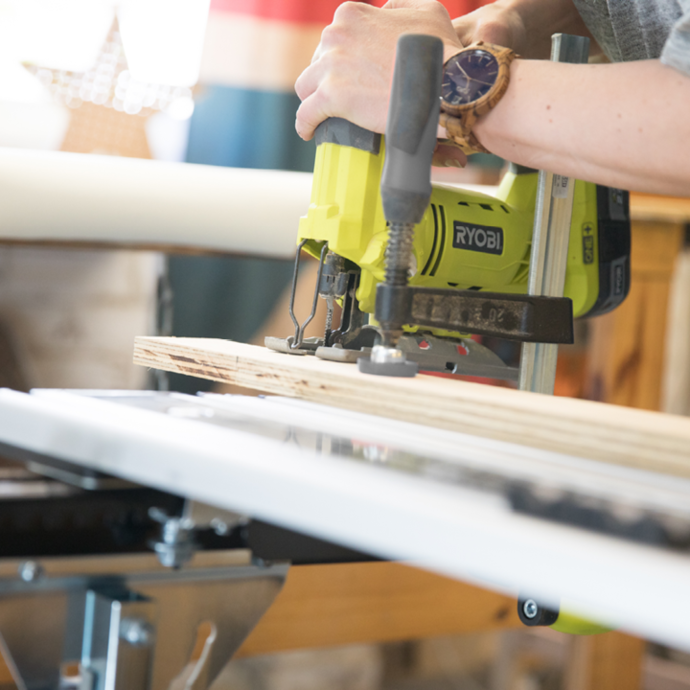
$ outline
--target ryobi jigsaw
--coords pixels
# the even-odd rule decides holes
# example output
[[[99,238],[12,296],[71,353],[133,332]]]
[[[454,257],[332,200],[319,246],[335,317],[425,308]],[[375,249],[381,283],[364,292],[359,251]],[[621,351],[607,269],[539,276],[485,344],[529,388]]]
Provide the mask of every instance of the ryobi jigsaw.
[[[386,138],[339,119],[328,119],[315,130],[317,148],[311,200],[307,215],[300,220],[290,313],[296,332],[286,339],[266,338],[267,348],[358,364],[361,371],[390,375],[414,375],[418,369],[509,379],[517,379],[517,368],[507,366],[498,356],[467,336],[476,334],[536,343],[572,343],[572,318],[602,314],[621,304],[629,288],[630,229],[627,192],[576,180],[574,189],[564,297],[540,297],[526,294],[530,267],[538,172],[511,164],[494,197],[454,187],[430,184],[431,159],[436,141],[441,75],[441,45],[437,38],[408,35],[399,40]],[[294,293],[302,249],[320,261],[311,315],[300,325],[294,313]],[[319,295],[328,302],[327,328],[322,338],[304,338],[304,329],[314,315]],[[334,303],[342,305],[340,327],[331,329]]]

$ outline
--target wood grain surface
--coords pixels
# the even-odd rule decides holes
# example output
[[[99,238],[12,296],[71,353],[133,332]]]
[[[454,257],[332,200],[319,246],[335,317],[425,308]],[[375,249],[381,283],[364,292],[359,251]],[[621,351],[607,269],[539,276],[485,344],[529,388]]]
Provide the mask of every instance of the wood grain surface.
[[[679,223],[639,221],[632,224],[631,283],[630,293],[622,305],[613,311],[590,321],[590,338],[586,392],[588,398],[610,403],[651,410],[659,410],[666,363],[664,341],[668,328],[668,308],[674,267],[682,245],[685,226]],[[675,366],[679,370],[683,356],[676,357]],[[682,351],[687,360],[687,342]],[[672,378],[676,372],[668,372]]]
[[[412,639],[521,627],[514,599],[399,563],[363,563],[295,566],[290,569],[283,589],[265,615],[240,648],[236,656],[246,656],[306,648]]]
[[[630,213],[632,221],[656,221],[674,223],[684,223],[690,221],[690,198],[681,198],[639,193],[630,193]]]
[[[589,636],[573,636],[572,645],[565,672],[564,690],[640,690],[642,686],[643,672],[646,644],[643,640],[618,632],[612,632],[604,634]],[[661,689],[660,685],[650,685],[645,687]]]
[[[134,363],[142,365],[238,385],[270,393],[294,397],[381,416],[580,456],[690,478],[690,418],[640,410],[635,410],[596,402],[534,394],[421,374],[412,379],[381,377],[362,374],[352,365],[323,361],[313,357],[282,354],[261,347],[211,339],[140,337],[135,340]]]

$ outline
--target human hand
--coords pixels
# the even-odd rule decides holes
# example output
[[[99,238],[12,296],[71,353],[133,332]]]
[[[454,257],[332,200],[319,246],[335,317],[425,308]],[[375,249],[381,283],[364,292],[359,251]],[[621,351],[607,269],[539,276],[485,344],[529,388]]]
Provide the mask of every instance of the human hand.
[[[456,145],[450,140],[443,138],[438,141],[434,151],[432,162],[432,167],[454,167],[463,168],[467,163],[467,155]]]
[[[295,89],[302,102],[297,112],[295,128],[304,140],[311,139],[317,125],[329,117],[341,117],[369,130],[381,133],[385,132],[397,40],[400,35],[409,33],[437,35],[444,42],[444,61],[463,47],[443,6],[434,0],[392,0],[380,9],[363,3],[347,2],[337,8],[332,24],[325,29],[310,66],[298,78]]]
[[[569,33],[575,35],[588,36],[593,40],[578,11],[573,0],[498,0],[454,20],[453,24],[459,38],[464,45],[469,45],[480,40],[510,48],[523,58],[530,59],[548,59],[551,51],[551,36],[555,33]],[[593,44],[594,53],[601,50]]]
[[[524,52],[525,40],[525,28],[523,16],[515,9],[514,5],[505,6],[504,2],[499,1],[486,5],[474,11],[453,20],[454,29],[463,45],[470,45],[480,40],[497,45],[508,47],[519,53]]]

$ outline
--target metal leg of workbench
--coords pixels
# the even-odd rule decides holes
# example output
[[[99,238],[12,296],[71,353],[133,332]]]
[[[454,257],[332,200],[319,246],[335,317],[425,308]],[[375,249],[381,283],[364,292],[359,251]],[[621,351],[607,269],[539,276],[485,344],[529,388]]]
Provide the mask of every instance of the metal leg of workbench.
[[[33,568],[33,578],[8,577],[7,567],[0,563],[0,629],[3,649],[18,690],[207,690],[280,591],[287,573],[287,565],[258,566],[232,564],[233,552],[208,552],[179,569],[163,568],[154,556],[143,554],[108,557],[49,559]],[[207,629],[199,646],[198,631]],[[195,643],[200,648],[190,662]]]

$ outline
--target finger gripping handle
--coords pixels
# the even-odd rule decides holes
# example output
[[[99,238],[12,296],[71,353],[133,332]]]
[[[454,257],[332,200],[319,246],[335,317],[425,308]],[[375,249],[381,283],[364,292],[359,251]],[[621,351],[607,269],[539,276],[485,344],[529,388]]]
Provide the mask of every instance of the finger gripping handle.
[[[439,117],[443,54],[443,43],[439,38],[426,35],[408,34],[400,37],[398,41],[392,89],[386,131],[386,156],[381,184],[381,192],[386,220],[391,223],[419,223],[429,203],[431,192],[430,173]]]

